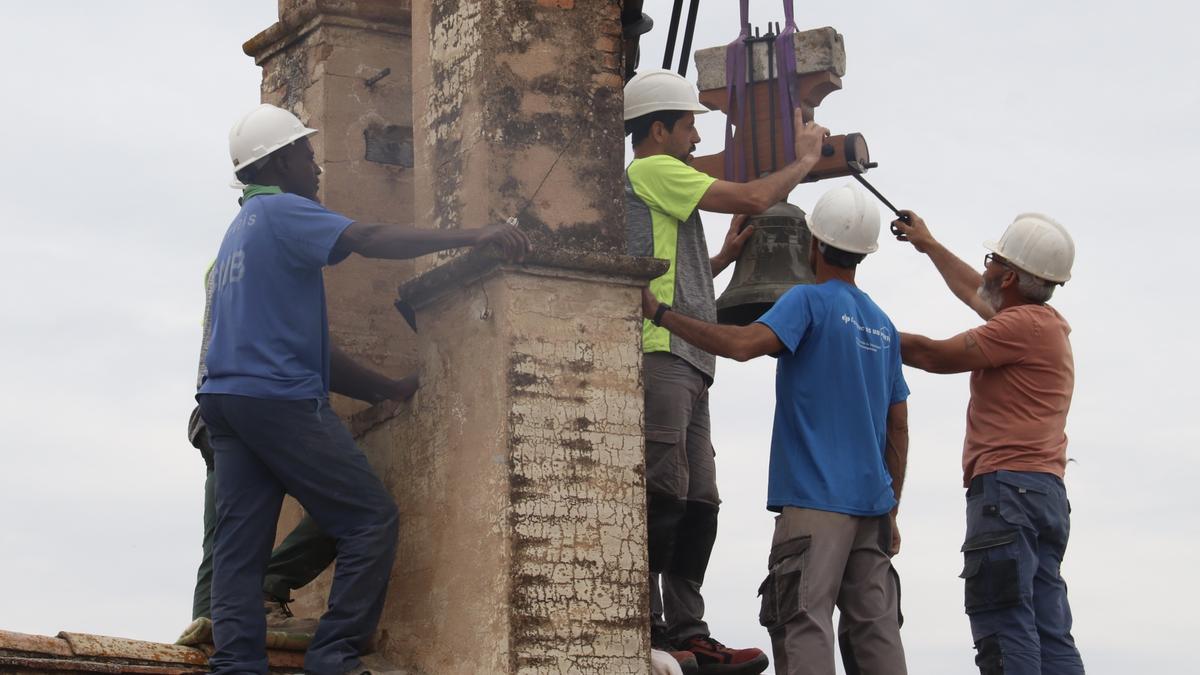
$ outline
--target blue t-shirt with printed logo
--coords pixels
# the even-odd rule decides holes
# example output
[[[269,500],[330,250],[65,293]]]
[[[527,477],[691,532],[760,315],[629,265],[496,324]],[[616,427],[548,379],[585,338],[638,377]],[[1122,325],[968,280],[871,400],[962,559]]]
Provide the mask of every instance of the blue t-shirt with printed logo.
[[[205,362],[207,372],[198,392],[202,394],[233,394],[269,399],[296,400],[328,397],[330,350],[322,268],[341,261],[333,255],[334,244],[352,221],[309,199],[290,193],[253,196],[246,201],[224,236],[213,272],[210,339]]]
[[[906,400],[909,391],[902,374],[899,337],[890,319],[864,292],[850,284],[835,280],[791,288],[759,321],[772,329],[786,350],[777,355],[776,403],[769,469],[768,508],[776,512],[790,506],[862,516],[883,515],[896,505],[884,456],[887,416],[890,405]]]

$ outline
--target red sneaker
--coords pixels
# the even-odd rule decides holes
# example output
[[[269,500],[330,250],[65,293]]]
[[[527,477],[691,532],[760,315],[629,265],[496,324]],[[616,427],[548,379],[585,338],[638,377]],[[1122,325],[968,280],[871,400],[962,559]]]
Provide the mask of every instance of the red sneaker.
[[[692,653],[698,662],[700,675],[757,675],[765,670],[769,664],[769,658],[758,648],[731,649],[709,636],[697,635],[682,642],[679,647]]]

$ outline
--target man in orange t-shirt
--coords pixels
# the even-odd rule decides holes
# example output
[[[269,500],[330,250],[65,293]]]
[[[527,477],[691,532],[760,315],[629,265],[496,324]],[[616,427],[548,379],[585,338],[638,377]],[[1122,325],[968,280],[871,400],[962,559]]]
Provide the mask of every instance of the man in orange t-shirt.
[[[977,651],[976,662],[982,675],[1082,675],[1085,670],[1071,634],[1072,618],[1060,569],[1068,539],[1070,509],[1063,482],[1067,443],[1065,428],[1075,378],[1068,324],[1058,312],[1046,304],[1056,287],[1068,281],[1074,257],[1074,242],[1063,227],[1043,214],[1019,214],[998,242],[989,242],[982,276],[936,241],[918,215],[902,210],[906,217],[893,222],[893,229],[920,252],[928,255],[953,293],[987,321],[983,325],[942,341],[901,333],[901,356],[904,364],[937,373],[971,372],[963,462],[967,502],[967,526],[964,556],[965,604]]]

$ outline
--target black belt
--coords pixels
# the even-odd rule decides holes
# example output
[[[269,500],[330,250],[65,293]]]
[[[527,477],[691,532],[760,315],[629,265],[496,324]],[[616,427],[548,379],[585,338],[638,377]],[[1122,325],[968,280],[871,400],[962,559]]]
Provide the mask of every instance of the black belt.
[[[981,474],[972,478],[967,489],[966,496],[974,496],[983,492],[984,486],[984,477],[991,474]]]

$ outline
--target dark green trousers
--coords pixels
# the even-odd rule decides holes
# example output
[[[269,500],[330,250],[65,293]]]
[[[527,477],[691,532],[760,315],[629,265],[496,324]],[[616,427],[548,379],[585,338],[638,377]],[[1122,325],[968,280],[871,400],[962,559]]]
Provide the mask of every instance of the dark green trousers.
[[[308,584],[330,565],[336,557],[336,540],[326,535],[309,515],[305,515],[295,528],[272,552],[264,580],[263,593],[279,601],[288,601],[292,590],[300,588]],[[207,432],[200,438],[201,452],[207,464],[203,522],[203,556],[198,570],[193,603],[193,618],[211,617],[211,590],[213,570],[213,546],[216,518],[215,482],[210,450],[207,443]]]

